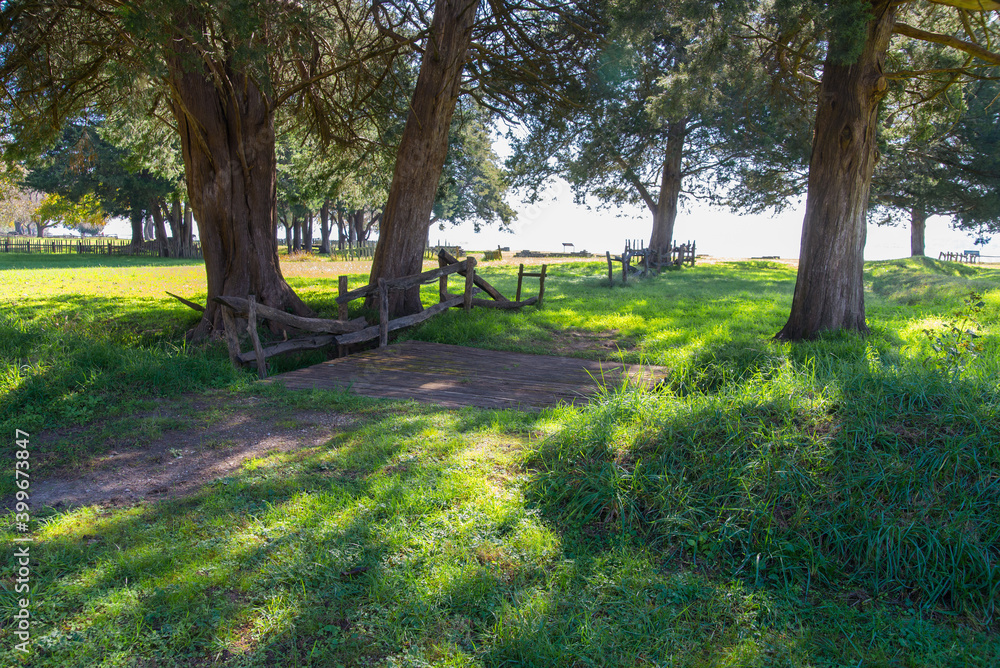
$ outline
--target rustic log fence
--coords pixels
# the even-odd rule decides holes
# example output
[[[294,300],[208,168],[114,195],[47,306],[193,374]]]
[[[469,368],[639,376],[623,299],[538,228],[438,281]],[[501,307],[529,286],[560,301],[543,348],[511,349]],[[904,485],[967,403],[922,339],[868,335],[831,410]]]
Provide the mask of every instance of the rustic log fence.
[[[232,363],[238,367],[254,363],[261,379],[267,376],[266,359],[276,355],[337,346],[338,357],[347,354],[349,346],[377,340],[379,347],[387,346],[390,332],[421,323],[450,308],[459,307],[469,311],[474,307],[517,309],[531,305],[541,305],[544,294],[545,264],[540,273],[526,273],[522,264],[518,276],[517,298],[511,302],[475,271],[476,259],[470,256],[460,262],[443,249],[438,254],[439,268],[421,273],[393,279],[380,279],[375,283],[348,291],[348,276],[340,276],[338,282],[338,319],[307,318],[286,313],[256,302],[252,295],[247,299],[229,296],[214,297],[214,301],[221,305],[227,346]],[[439,302],[418,313],[392,319],[389,315],[389,296],[392,290],[405,290],[438,281]],[[310,334],[264,346],[259,338],[258,325],[260,320],[267,320],[282,329],[299,330]],[[377,324],[369,325],[365,318],[347,319],[350,301],[375,297],[378,304]],[[523,277],[539,277],[539,295],[524,300],[520,299]],[[464,277],[462,294],[451,294],[448,290],[448,278],[454,274]],[[237,318],[246,320],[245,330],[253,348],[245,353],[240,350],[240,330],[243,324]],[[205,310],[201,306],[169,293],[195,310]],[[488,294],[492,299],[479,299],[475,295],[481,292]]]
[[[606,251],[606,257],[608,268],[609,285],[614,285],[614,263],[621,263],[622,283],[627,285],[629,273],[634,273],[640,276],[644,276],[667,267],[680,267],[686,264],[694,267],[696,258],[696,242],[690,240],[683,244],[675,244],[666,257],[662,257],[645,246],[642,240],[626,240],[625,249],[621,255],[612,256],[610,251]],[[633,260],[637,261],[636,266],[632,265]]]

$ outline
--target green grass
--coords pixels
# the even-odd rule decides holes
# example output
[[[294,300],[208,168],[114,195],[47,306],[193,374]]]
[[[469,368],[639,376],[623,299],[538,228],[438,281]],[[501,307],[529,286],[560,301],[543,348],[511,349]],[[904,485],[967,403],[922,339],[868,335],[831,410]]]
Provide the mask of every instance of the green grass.
[[[73,429],[51,452],[32,453],[43,469],[85,462],[111,443],[140,449],[146,439],[218,420],[232,401],[253,398],[260,414],[280,415],[294,428],[298,410],[348,413],[353,421],[320,447],[256,459],[190,498],[124,508],[43,509],[33,552],[34,655],[15,655],[10,628],[0,628],[3,665],[64,666],[606,665],[619,666],[994,666],[1000,663],[996,602],[1000,587],[1000,349],[1000,271],[921,259],[869,263],[866,278],[870,337],[836,335],[798,346],[769,341],[786,318],[795,274],[783,265],[763,262],[702,266],[611,289],[600,262],[552,266],[544,308],[515,313],[452,311],[407,334],[415,338],[509,350],[549,352],[662,364],[672,369],[668,381],[652,392],[612,386],[591,406],[530,413],[441,408],[252,385],[248,374],[231,371],[222,347],[185,348],[182,334],[197,318],[161,290],[199,298],[197,264],[117,258],[103,269],[76,258],[0,259],[0,352],[6,371],[0,383],[2,429]],[[942,374],[923,329],[941,330],[971,289],[985,294],[979,326],[983,353],[959,374]],[[306,300],[329,314],[337,281],[318,264],[289,279]],[[14,610],[13,567],[8,560],[0,570],[0,608]],[[182,407],[178,416],[130,415],[173,395]],[[513,294],[515,270],[484,266],[483,273],[506,294]],[[1,459],[9,490],[11,457]]]

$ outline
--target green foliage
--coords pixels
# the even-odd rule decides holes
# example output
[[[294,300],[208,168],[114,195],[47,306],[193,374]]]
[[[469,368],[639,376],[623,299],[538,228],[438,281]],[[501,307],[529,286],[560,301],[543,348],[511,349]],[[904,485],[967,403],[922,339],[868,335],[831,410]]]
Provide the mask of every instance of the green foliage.
[[[977,340],[982,336],[978,330],[979,320],[983,313],[985,303],[982,299],[982,295],[971,291],[964,301],[964,306],[955,312],[952,318],[945,322],[942,329],[924,329],[923,332],[930,342],[933,355],[925,360],[947,378],[957,379],[981,353],[981,346]]]
[[[102,138],[99,124],[71,123],[64,128],[59,142],[29,163],[29,170],[24,182],[30,187],[45,192],[58,195],[63,199],[91,208],[97,198],[106,215],[142,217],[152,201],[166,197],[176,190],[176,182],[156,175],[145,169],[133,170],[128,153]]]

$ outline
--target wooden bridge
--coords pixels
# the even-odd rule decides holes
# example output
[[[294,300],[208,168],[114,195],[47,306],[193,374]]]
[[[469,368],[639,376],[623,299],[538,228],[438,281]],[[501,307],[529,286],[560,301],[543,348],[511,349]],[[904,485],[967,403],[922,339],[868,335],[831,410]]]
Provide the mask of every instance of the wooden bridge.
[[[407,341],[349,356],[271,377],[267,382],[280,382],[290,389],[317,389],[348,390],[364,396],[415,400],[454,408],[468,406],[498,409],[508,408],[534,410],[563,403],[584,403],[598,391],[601,383],[610,388],[618,388],[627,377],[631,383],[653,386],[667,377],[667,368],[542,355],[497,351],[417,341]]]

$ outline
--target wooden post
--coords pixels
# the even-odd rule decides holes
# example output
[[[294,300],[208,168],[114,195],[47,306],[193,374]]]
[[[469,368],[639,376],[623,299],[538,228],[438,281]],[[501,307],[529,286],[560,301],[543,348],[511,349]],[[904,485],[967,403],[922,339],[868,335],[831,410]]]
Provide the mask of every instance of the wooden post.
[[[696,240],[695,242],[691,242],[691,266],[694,267],[695,265],[695,258]]]
[[[524,265],[522,262],[519,267],[519,270],[517,286],[515,302],[520,301],[521,297],[522,283],[524,271]]]
[[[544,286],[547,268],[547,264],[543,264],[541,270],[538,300],[537,304],[540,309],[542,305],[544,293]]]
[[[222,307],[222,314],[225,330],[225,334],[229,355],[232,363],[237,369],[242,366],[239,360],[240,350],[236,323],[231,311],[228,307]]]
[[[388,287],[384,278],[379,278],[377,283],[379,292],[379,348],[386,347],[388,343],[389,319],[389,306]]]
[[[629,259],[629,254],[627,250],[622,257],[622,273],[623,285],[627,284]]]
[[[448,279],[448,275],[444,275],[439,278],[439,303],[444,301],[447,299]]]
[[[466,264],[466,281],[464,295],[464,311],[471,311],[472,305],[472,292],[475,276],[476,259],[471,255],[467,257]]]
[[[613,266],[611,256],[609,251],[606,251],[606,255],[608,268],[609,287],[613,287]]]
[[[342,274],[338,279],[338,296],[343,297],[348,291],[348,276]],[[338,319],[347,321],[348,317],[348,305],[346,302],[338,305]]]
[[[267,377],[266,361],[257,331],[256,304],[255,295],[248,295],[248,323],[247,330],[254,348],[259,379],[263,379]]]

